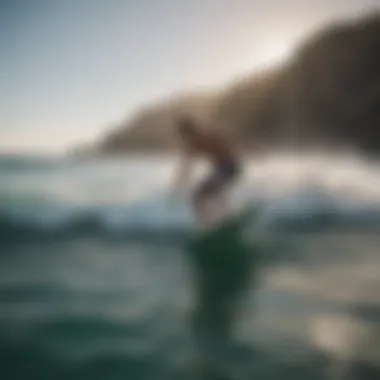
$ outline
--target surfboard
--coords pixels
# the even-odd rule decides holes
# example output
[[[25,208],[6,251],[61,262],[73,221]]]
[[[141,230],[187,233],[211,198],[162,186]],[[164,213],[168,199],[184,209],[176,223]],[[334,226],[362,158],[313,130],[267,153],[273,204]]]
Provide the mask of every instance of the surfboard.
[[[241,253],[244,257],[249,249],[245,234],[248,227],[251,228],[259,212],[258,206],[252,205],[247,205],[244,209],[240,209],[240,211],[223,218],[211,227],[197,231],[190,237],[188,248],[193,255],[200,257],[204,255],[211,259],[214,257],[219,262],[224,255],[231,261],[231,253],[233,250],[234,262]]]
[[[196,376],[197,379],[234,379],[234,366],[222,355],[218,361],[212,360],[213,355],[219,357],[222,352],[217,347],[227,346],[234,340],[230,332],[235,322],[235,311],[236,306],[251,282],[253,273],[250,263],[255,252],[254,248],[241,237],[246,226],[253,222],[258,212],[257,206],[247,204],[245,207],[222,218],[213,226],[195,234],[188,247],[188,252],[194,263],[194,272],[196,287],[196,300],[194,314],[198,322],[193,325],[194,336],[199,338],[196,343],[203,366]]]
[[[242,230],[248,223],[256,217],[259,212],[259,209],[257,205],[249,204],[244,207],[242,207],[237,210],[235,210],[227,215],[218,219],[210,226],[202,229],[198,231],[198,238],[200,239],[222,234],[226,233],[229,234]]]

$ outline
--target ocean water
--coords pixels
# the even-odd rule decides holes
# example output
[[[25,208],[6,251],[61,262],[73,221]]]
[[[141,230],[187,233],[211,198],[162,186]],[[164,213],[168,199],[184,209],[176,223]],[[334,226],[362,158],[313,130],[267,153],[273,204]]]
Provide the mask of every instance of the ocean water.
[[[379,379],[380,373],[380,165],[353,157],[295,156],[272,157],[246,164],[244,178],[232,192],[234,203],[243,207],[249,203],[258,213],[237,232],[228,229],[203,240],[197,234],[188,203],[189,191],[174,199],[167,196],[174,160],[168,157],[131,157],[124,159],[75,160],[67,158],[30,155],[4,156],[0,161],[0,379],[129,379],[133,380],[228,379]]]

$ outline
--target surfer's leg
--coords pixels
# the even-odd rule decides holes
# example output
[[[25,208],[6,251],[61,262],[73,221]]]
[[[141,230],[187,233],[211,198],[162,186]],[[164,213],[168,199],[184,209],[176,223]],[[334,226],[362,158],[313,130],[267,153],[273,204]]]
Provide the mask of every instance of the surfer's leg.
[[[206,226],[208,222],[209,218],[208,202],[207,201],[206,197],[201,191],[197,191],[194,196],[193,199],[193,207],[197,221],[200,226]]]
[[[237,179],[239,172],[240,172],[238,164],[234,159],[228,159],[217,165],[215,172],[203,182],[201,184],[194,194],[193,204],[198,220],[202,225],[206,225],[226,215],[230,210],[230,204],[229,193],[230,187]]]
[[[212,204],[215,200],[215,193],[218,186],[219,178],[217,175],[213,174],[201,183],[195,192],[193,198],[193,207],[195,211],[198,221],[202,226],[205,226],[212,221],[215,212],[213,209]]]
[[[219,175],[215,175],[203,183],[196,192],[193,200],[193,204],[198,221],[201,226],[205,226],[212,224],[217,220],[226,215],[229,209],[230,201],[227,192]]]
[[[231,204],[230,193],[231,187],[236,180],[239,172],[237,163],[234,160],[230,159],[222,163],[218,171],[218,175],[214,185],[214,196],[217,204],[216,205],[217,208],[222,215],[228,215],[231,209]]]

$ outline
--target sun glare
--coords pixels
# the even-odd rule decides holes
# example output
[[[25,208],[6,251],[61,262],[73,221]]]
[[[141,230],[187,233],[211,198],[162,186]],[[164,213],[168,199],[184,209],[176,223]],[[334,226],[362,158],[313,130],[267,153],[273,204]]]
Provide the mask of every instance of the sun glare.
[[[251,57],[250,65],[254,68],[261,68],[275,64],[280,63],[286,60],[290,55],[292,50],[290,42],[284,41],[268,41],[267,43],[263,43],[262,45],[258,47]]]

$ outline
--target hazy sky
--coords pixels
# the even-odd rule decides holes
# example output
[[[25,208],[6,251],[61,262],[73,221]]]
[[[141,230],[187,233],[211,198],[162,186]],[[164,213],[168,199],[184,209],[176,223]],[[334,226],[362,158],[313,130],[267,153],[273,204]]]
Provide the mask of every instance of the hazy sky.
[[[81,141],[92,140],[109,125],[125,118],[138,106],[180,90],[221,85],[235,76],[283,58],[300,38],[306,37],[308,32],[334,19],[355,16],[380,8],[380,0],[319,0],[315,1],[259,0],[0,0],[0,112],[0,151],[27,150],[49,150],[62,148]]]

